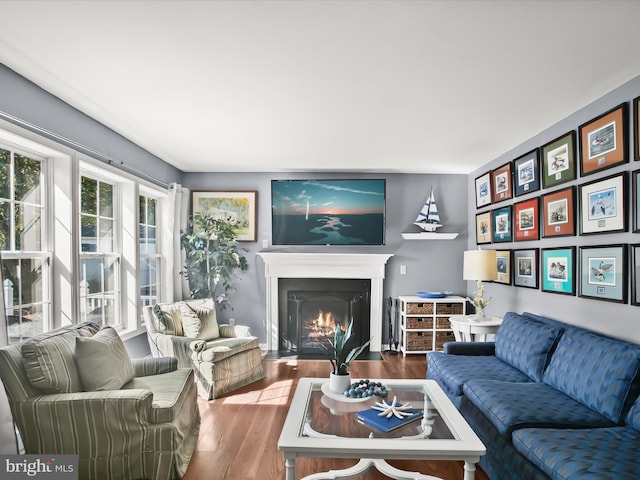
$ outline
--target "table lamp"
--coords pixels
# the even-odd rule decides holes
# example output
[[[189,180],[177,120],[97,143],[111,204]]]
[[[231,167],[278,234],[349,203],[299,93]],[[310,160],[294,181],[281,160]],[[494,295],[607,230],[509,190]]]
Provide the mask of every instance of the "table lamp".
[[[477,290],[474,294],[473,300],[468,299],[475,308],[477,317],[480,320],[485,318],[484,310],[492,298],[484,299],[483,294],[484,287],[482,283],[483,280],[495,280],[497,276],[496,250],[478,250],[464,251],[463,272],[463,280],[473,280],[477,281]]]

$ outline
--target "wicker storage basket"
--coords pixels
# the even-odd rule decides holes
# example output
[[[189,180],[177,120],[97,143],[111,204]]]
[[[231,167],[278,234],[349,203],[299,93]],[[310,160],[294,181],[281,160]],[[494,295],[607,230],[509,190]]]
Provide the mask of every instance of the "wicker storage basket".
[[[434,303],[407,303],[407,314],[430,314],[434,313]]]
[[[451,327],[450,321],[448,316],[444,317],[436,317],[436,324],[435,328],[438,329],[450,329]]]
[[[435,350],[443,350],[444,343],[455,340],[454,332],[450,331],[436,331],[436,341]]]
[[[463,314],[463,304],[459,303],[439,303],[437,306],[437,314]]]
[[[432,344],[433,336],[433,332],[407,332],[407,351],[413,351],[432,350],[433,346]]]
[[[408,329],[432,329],[432,319],[429,317],[407,317],[406,321]],[[444,327],[447,328],[449,327]]]

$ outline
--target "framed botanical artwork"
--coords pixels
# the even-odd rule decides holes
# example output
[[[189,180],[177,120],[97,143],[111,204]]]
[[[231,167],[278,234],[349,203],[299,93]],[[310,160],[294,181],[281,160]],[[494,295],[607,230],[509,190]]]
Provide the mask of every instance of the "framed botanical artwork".
[[[640,306],[640,244],[634,244],[629,246],[630,250],[630,261],[631,283],[631,304],[633,305]]]
[[[578,127],[579,129],[580,155],[580,167],[581,177],[628,162],[627,127],[628,104],[624,103]]]
[[[257,239],[257,213],[256,209],[257,201],[257,191],[192,191],[192,214],[203,214],[212,216],[216,218],[230,218],[239,223],[240,227],[238,237],[238,241],[246,241],[255,242]]]
[[[632,172],[632,200],[633,222],[633,232],[640,233],[640,170]]]
[[[518,196],[526,194],[539,190],[540,184],[539,149],[536,149],[514,160],[514,190],[515,196]]]
[[[496,250],[496,259],[497,275],[494,281],[498,283],[509,285],[511,284],[511,250]]]
[[[511,164],[510,162],[491,172],[492,186],[492,202],[496,203],[513,198],[512,197],[512,173]]]
[[[569,187],[542,196],[542,207],[541,228],[543,237],[568,236],[575,235],[575,187]]]
[[[541,250],[541,290],[545,292],[556,293],[570,295],[575,295],[575,247],[565,247],[563,248],[545,248]]]
[[[535,240],[539,239],[539,201],[537,197],[514,204],[514,233],[515,241]]]
[[[480,208],[487,205],[490,205],[492,200],[491,191],[491,172],[488,172],[475,179],[476,207],[476,208]]]
[[[579,186],[580,208],[581,212],[580,219],[580,235],[589,234],[619,232],[626,231],[625,198],[625,181],[625,172]]]
[[[484,212],[476,215],[476,244],[486,244],[491,243],[492,239],[491,218],[491,212]]]
[[[633,124],[634,146],[634,157],[636,161],[640,161],[640,96],[633,100]]]
[[[493,237],[493,243],[508,242],[512,242],[512,229],[511,206],[507,206],[493,210],[492,211]]]
[[[607,246],[598,246],[580,247],[580,281],[579,296],[621,303],[626,303],[627,297],[627,270],[626,245],[611,245]]]
[[[514,250],[512,255],[513,265],[513,283],[515,286],[538,289],[539,287],[538,276],[539,254],[539,250],[536,248],[532,249],[526,249]]]
[[[570,131],[541,147],[542,177],[542,183],[544,188],[549,188],[567,182],[576,178],[575,131]]]

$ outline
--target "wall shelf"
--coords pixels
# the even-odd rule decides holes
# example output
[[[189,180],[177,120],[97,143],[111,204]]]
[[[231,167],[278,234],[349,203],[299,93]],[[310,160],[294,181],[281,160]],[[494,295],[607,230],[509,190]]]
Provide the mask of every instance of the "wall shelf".
[[[406,240],[451,240],[456,238],[460,233],[454,233],[444,232],[440,233],[436,232],[403,232],[402,237]]]

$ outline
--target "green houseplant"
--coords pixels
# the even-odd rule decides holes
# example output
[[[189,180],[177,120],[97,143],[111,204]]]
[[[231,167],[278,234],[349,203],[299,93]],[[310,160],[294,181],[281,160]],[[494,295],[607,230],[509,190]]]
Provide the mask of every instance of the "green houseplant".
[[[248,267],[248,262],[243,252],[248,250],[239,247],[237,240],[240,225],[230,217],[222,218],[196,213],[192,217],[189,223],[189,230],[181,235],[181,245],[185,252],[186,258],[186,265],[182,273],[188,277],[191,298],[213,298],[222,308],[226,308],[230,303],[228,294],[235,289],[233,283],[237,276],[238,271],[246,271]]]
[[[352,361],[356,359],[367,347],[370,343],[370,339],[361,345],[357,345],[358,340],[353,334],[353,320],[350,320],[345,331],[341,325],[336,325],[334,336],[334,340],[330,342],[330,347],[325,347],[329,352],[329,360],[332,366],[332,371],[330,375],[330,379],[329,388],[336,393],[342,393],[350,387],[351,379],[348,369]]]

